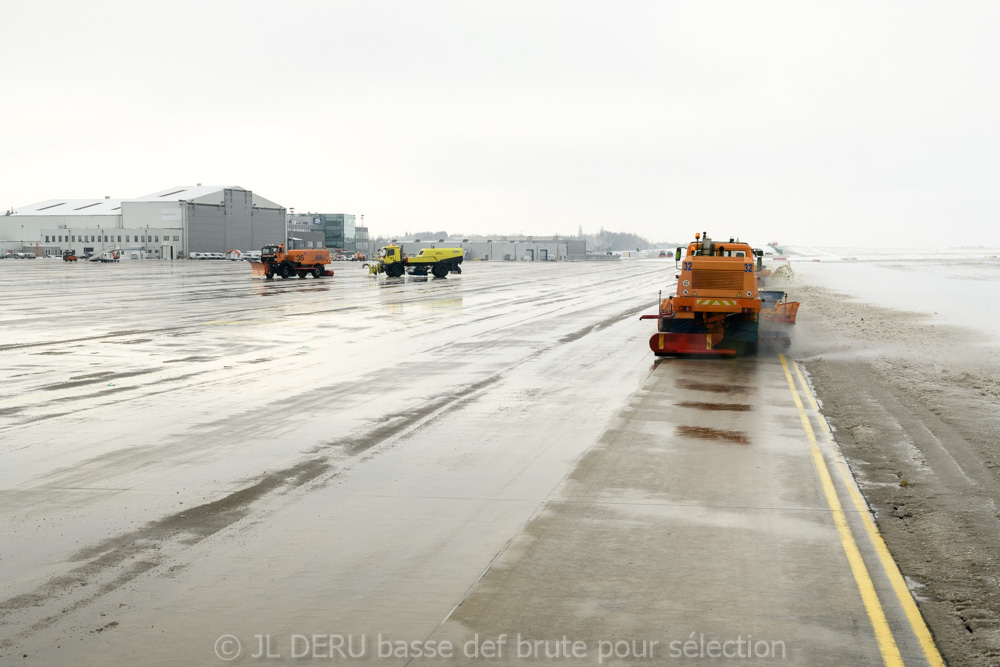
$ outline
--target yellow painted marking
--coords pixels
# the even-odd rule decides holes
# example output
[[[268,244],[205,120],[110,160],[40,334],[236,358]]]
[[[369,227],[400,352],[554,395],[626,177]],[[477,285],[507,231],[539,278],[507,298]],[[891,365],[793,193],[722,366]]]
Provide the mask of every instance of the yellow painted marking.
[[[818,474],[842,544],[858,589],[874,631],[875,637],[885,665],[892,667],[904,665],[902,659],[872,581],[847,522],[828,469],[821,453],[813,430],[800,398],[785,358],[783,354],[779,357],[804,429],[810,442],[812,457]]]
[[[903,608],[911,628],[918,639],[928,663],[935,667],[944,667],[944,661],[902,575],[898,568],[872,518],[868,508],[853,482],[853,478],[843,458],[837,457],[838,471],[852,499],[853,504],[861,516],[863,523],[895,593]],[[796,363],[793,359],[792,364],[799,379],[800,384],[813,409],[829,443],[834,444],[832,431],[821,412],[814,395]]]

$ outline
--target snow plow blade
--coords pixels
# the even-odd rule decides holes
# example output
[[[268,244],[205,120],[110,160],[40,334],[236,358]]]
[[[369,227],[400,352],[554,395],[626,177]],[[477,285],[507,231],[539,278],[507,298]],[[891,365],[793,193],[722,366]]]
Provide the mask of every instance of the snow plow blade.
[[[799,302],[783,302],[778,304],[772,309],[766,310],[762,310],[762,314],[764,318],[776,322],[795,324],[797,313],[799,306]]]
[[[658,356],[667,355],[699,355],[736,356],[736,351],[732,349],[724,349],[715,347],[713,335],[721,339],[721,334],[697,333],[656,333],[651,336],[649,342],[651,350]]]
[[[265,276],[265,265],[260,262],[250,262],[250,264],[252,271],[251,276]]]

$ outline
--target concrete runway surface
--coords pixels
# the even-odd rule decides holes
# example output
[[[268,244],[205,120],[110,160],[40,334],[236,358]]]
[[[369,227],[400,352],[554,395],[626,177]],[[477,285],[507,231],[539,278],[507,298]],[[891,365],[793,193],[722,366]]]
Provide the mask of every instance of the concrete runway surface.
[[[0,262],[2,385],[0,393],[0,663],[29,665],[353,663],[357,664],[561,662],[565,664],[706,664],[731,657],[801,664],[941,664],[934,645],[830,435],[792,350],[745,360],[655,359],[645,343],[656,327],[637,316],[655,309],[657,289],[671,289],[673,266],[665,261],[537,264],[467,263],[461,276],[372,280],[357,263],[334,264],[335,278],[277,281],[251,279],[246,263],[190,262],[96,265],[37,260]]]

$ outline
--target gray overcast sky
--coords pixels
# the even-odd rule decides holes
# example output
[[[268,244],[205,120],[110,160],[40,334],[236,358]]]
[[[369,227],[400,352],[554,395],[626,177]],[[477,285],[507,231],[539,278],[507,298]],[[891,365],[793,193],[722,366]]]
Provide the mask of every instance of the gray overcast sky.
[[[684,240],[697,231],[752,240],[821,245],[942,244],[1000,245],[996,184],[1000,179],[1000,2],[723,2],[447,1],[211,2],[37,2],[9,0],[0,7],[1,203],[4,209],[52,198],[128,197],[191,183],[239,185],[296,210],[363,214],[373,234],[434,229],[471,233],[575,234],[577,229],[631,231],[654,240]]]

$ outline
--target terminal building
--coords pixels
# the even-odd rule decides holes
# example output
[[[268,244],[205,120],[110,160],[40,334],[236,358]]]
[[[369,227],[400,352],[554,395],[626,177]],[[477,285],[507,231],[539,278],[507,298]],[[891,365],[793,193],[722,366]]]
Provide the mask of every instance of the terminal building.
[[[288,233],[290,248],[327,248],[345,253],[366,252],[357,247],[357,237],[356,216],[352,214],[334,213],[290,213],[288,217]],[[365,230],[365,240],[367,240],[367,230]]]
[[[118,248],[124,251],[138,251],[142,256],[161,259],[177,259],[198,252],[224,253],[234,249],[243,251],[258,249],[268,243],[284,243],[286,236],[286,213],[283,207],[244,188],[233,186],[180,186],[136,198],[75,200],[54,199],[16,209],[0,217],[0,240],[7,251],[37,252],[43,255],[59,255],[65,250],[72,250],[77,256]]]

